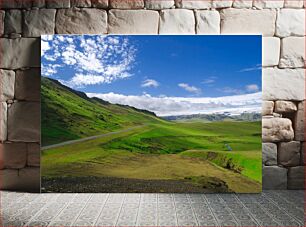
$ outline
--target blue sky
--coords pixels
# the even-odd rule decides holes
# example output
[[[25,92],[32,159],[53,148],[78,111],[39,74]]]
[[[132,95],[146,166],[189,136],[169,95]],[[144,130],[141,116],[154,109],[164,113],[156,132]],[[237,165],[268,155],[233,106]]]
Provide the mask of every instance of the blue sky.
[[[85,91],[89,96],[97,96],[112,102],[133,105],[139,108],[147,108],[147,104],[142,106],[140,99],[159,98],[166,104],[170,100],[166,97],[183,98],[185,103],[187,99],[195,101],[212,98],[215,102],[223,97],[234,96],[242,97],[248,93],[247,97],[260,97],[261,87],[261,36],[122,36],[66,36],[59,35],[51,36],[42,36],[42,75],[56,79],[77,90]],[[131,101],[131,97],[137,98],[138,101]],[[160,112],[154,107],[149,110]],[[167,111],[164,111],[163,115],[167,115]],[[257,110],[259,105],[257,100]]]

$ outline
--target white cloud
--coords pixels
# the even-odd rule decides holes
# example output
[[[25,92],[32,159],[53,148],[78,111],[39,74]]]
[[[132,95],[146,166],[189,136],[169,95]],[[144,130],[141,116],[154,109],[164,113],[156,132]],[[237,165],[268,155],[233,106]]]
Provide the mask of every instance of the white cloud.
[[[242,69],[237,72],[247,72],[261,70],[262,68],[261,64],[257,64],[256,66]]]
[[[143,81],[141,85],[141,87],[154,87],[155,88],[159,86],[159,83],[155,80],[151,79],[147,79]]]
[[[93,75],[87,75],[77,74],[69,81],[65,83],[69,86],[76,87],[81,87],[85,85],[91,85],[105,83],[106,81],[105,77],[101,76]]]
[[[48,42],[47,42],[43,40],[41,42],[41,55],[43,56],[44,55],[46,51],[50,50],[51,48]]]
[[[179,84],[178,85],[178,86],[189,92],[196,94],[200,94],[201,93],[201,89],[194,86],[192,86],[186,83],[181,83]]]
[[[111,76],[87,74],[75,74],[71,79],[67,81],[61,80],[61,83],[65,84],[67,86],[72,87],[76,87],[80,88],[89,85],[104,84],[102,83],[108,84],[114,81],[115,79],[115,78]],[[125,73],[121,75],[121,78],[126,78],[131,76],[130,74],[126,73]]]
[[[203,84],[211,84],[215,82],[215,80],[213,79],[207,79],[201,82]]]
[[[94,36],[77,36],[73,37],[68,35],[57,35],[53,36],[42,36],[42,42],[44,46],[42,55],[44,66],[52,65],[54,61],[62,63],[65,67],[70,67],[76,75],[69,79],[63,80],[63,82],[69,86],[74,87],[104,83],[109,83],[115,80],[125,78],[131,76],[130,71],[133,67],[135,59],[136,48],[131,44],[127,37],[98,35]],[[85,82],[84,78],[93,79],[89,82]],[[53,74],[49,74],[50,77]]]
[[[255,84],[251,84],[246,86],[246,91],[251,92],[255,92],[259,91],[259,89],[258,85]]]
[[[229,94],[236,94],[236,95],[244,93],[245,92],[239,89],[229,87],[225,87],[221,89],[218,89],[218,91]]]
[[[55,75],[58,71],[58,68],[61,68],[62,66],[63,65],[55,64],[49,64],[45,65],[42,65],[41,70],[42,77],[43,76],[47,76],[45,77],[52,76],[54,73]]]
[[[190,98],[180,97],[169,97],[165,96],[153,97],[146,93],[139,96],[118,94],[112,93],[101,94],[97,93],[86,93],[90,97],[97,97],[115,104],[122,104],[132,106],[140,109],[144,109],[155,112],[159,116],[181,115],[196,114],[203,113],[201,114],[218,113],[229,112],[233,114],[237,114],[241,113],[245,111],[250,112],[261,112],[261,92],[250,94],[230,96],[219,97],[215,98],[205,97],[194,97]]]

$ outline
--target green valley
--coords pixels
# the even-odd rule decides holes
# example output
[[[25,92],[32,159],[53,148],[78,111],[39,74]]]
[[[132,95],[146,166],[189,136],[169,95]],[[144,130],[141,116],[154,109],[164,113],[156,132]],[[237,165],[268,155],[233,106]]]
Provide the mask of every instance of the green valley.
[[[170,121],[157,117],[154,113],[128,106],[112,104],[97,98],[89,98],[85,94],[71,89],[53,80],[42,78],[42,147],[70,140],[77,140],[73,143],[42,150],[42,184],[45,191],[139,192],[178,192],[182,189],[186,192],[257,192],[261,191],[261,121]],[[79,139],[97,135],[101,136],[84,141]],[[76,189],[72,188],[74,182],[78,182]]]

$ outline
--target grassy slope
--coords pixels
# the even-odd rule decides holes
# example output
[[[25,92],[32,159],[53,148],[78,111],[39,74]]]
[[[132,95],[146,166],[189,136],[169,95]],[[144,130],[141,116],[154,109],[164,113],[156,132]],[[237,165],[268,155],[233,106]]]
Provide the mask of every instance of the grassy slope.
[[[190,176],[215,176],[226,181],[233,190],[242,192],[241,190],[250,191],[260,188],[260,184],[254,182],[261,182],[261,146],[260,137],[252,135],[260,129],[260,124],[255,122],[250,123],[246,122],[223,122],[223,124],[218,122],[206,124],[181,124],[178,128],[178,124],[158,124],[146,125],[141,128],[108,137],[90,141],[83,143],[65,146],[43,152],[42,167],[42,176],[55,176],[68,175],[75,176],[107,176],[146,179],[180,179]],[[236,164],[241,166],[245,169],[241,172],[245,177],[233,172],[212,164],[220,164],[213,159],[211,164],[204,160],[203,154],[209,151],[216,151],[230,156]],[[233,143],[229,143],[232,147],[234,151],[229,154],[223,146],[224,142],[230,141],[234,139]],[[230,128],[236,128],[234,133]],[[251,150],[244,150],[247,146]],[[184,152],[177,154],[179,152],[184,150]],[[214,132],[212,128],[216,129]]]
[[[42,176],[105,176],[147,179],[182,179],[186,177],[208,176],[217,177],[226,181],[233,190],[238,192],[259,190],[261,179],[261,126],[259,122],[214,122],[210,123],[198,122],[168,122],[145,113],[140,112],[132,108],[105,103],[90,99],[85,99],[48,79],[42,78],[42,135],[43,145],[57,143],[68,140],[115,131],[137,125],[142,125],[142,127],[107,137],[61,147],[44,151],[42,157]],[[242,173],[236,173],[220,167],[228,167],[228,165]],[[233,148],[233,152],[228,152],[224,144],[228,144]]]
[[[136,125],[140,125],[147,122],[158,122],[162,120],[148,114],[145,114],[128,107],[122,107],[117,105],[107,104],[102,104],[94,100],[87,100],[81,97],[67,89],[46,78],[42,78],[42,130],[42,145],[47,145],[54,144],[65,141],[104,133],[107,132],[114,131]]]

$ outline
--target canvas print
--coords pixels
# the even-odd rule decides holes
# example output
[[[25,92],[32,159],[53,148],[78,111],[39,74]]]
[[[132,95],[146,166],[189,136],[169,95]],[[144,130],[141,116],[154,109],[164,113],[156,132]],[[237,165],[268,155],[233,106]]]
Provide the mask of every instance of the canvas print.
[[[197,36],[95,35],[43,35],[41,42],[42,79],[41,90],[42,171],[42,192],[95,192],[188,193],[192,192],[201,193],[221,192],[254,193],[261,192],[262,165],[261,146],[261,36]]]

